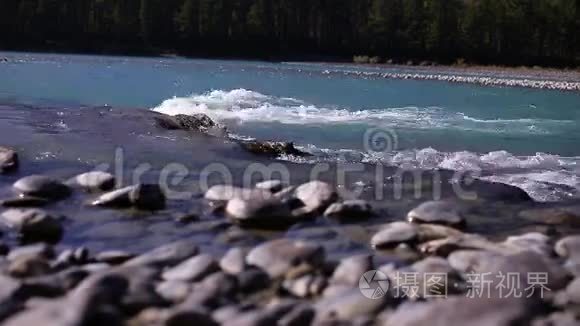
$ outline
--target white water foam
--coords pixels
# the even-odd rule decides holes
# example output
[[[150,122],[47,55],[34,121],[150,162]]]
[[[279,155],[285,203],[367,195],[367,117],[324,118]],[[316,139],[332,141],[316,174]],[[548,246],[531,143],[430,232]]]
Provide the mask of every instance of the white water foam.
[[[216,90],[202,94],[198,94],[187,97],[176,97],[164,101],[152,110],[169,115],[184,114],[188,115],[203,113],[218,121],[255,122],[276,122],[286,124],[341,124],[358,123],[388,127],[419,129],[449,129],[468,130],[489,133],[501,133],[548,134],[550,129],[539,127],[538,123],[554,125],[572,123],[566,120],[536,120],[532,119],[490,120],[475,119],[461,112],[450,112],[438,107],[424,107],[376,108],[356,110],[329,106],[317,106],[294,98],[276,97],[245,89],[235,89],[230,91]]]

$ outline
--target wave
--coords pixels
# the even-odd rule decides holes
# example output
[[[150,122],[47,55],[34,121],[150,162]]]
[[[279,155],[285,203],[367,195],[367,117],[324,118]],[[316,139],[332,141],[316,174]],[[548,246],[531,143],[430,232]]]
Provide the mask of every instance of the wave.
[[[498,119],[486,120],[473,118],[461,112],[451,112],[439,107],[413,107],[358,109],[314,105],[294,98],[269,96],[258,92],[244,89],[235,89],[230,91],[216,90],[201,94],[197,94],[186,97],[175,97],[164,101],[152,110],[169,115],[184,114],[188,115],[203,113],[218,121],[232,121],[240,123],[263,122],[276,122],[284,124],[309,124],[313,125],[330,124],[349,124],[356,123],[377,126],[416,129],[443,129],[475,131],[485,133],[503,133],[548,134],[555,125],[572,123],[566,120],[548,120],[522,119],[504,120]]]

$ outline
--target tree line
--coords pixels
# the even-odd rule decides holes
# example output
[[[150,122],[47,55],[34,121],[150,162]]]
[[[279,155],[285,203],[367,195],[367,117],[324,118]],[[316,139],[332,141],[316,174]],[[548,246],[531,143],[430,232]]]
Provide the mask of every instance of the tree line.
[[[580,0],[0,0],[0,49],[21,49],[142,54],[166,52],[202,56],[309,59],[314,58],[345,59],[360,54],[390,58],[397,62],[430,60],[448,64],[462,58],[471,63],[490,64],[566,66],[578,65],[580,61]]]

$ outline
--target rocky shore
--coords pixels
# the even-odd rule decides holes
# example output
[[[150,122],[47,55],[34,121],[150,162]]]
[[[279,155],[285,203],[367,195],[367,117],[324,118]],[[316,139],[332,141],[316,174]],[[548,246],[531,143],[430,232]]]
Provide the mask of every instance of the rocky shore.
[[[341,184],[318,180],[287,184],[277,179],[261,181],[245,188],[229,184],[214,184],[201,195],[182,203],[190,212],[175,211],[175,202],[160,183],[143,182],[121,187],[117,177],[104,171],[89,171],[66,178],[21,174],[27,163],[14,149],[0,146],[0,178],[11,178],[10,196],[1,197],[0,225],[0,321],[5,325],[289,325],[578,325],[580,318],[580,235],[580,203],[539,204],[532,201],[522,189],[489,182],[474,183],[478,197],[471,201],[447,196],[436,201],[425,198],[415,201],[386,199],[380,202],[362,198],[347,198],[340,193]],[[82,233],[75,245],[67,238],[74,220],[82,220],[89,210],[103,215],[103,220],[136,220],[147,225],[162,219],[163,227],[152,232],[165,233],[171,228],[183,231],[178,239],[146,246],[148,250],[132,251],[122,247],[95,251]],[[157,115],[153,118],[160,129],[191,132],[229,141],[226,129],[205,117],[169,117]],[[290,143],[244,142],[238,145],[256,158],[274,157],[285,151],[296,151]],[[489,275],[488,289],[477,292],[473,275]],[[101,222],[97,220],[85,234],[96,234]],[[520,282],[504,283],[501,275]],[[151,241],[147,238],[136,238],[131,241]],[[120,232],[109,227],[106,232]]]

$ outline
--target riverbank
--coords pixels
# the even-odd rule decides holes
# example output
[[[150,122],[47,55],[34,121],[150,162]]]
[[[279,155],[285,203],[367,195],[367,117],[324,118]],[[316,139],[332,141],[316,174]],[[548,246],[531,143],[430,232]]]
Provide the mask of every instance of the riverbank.
[[[506,324],[514,320],[541,326],[559,319],[577,324],[579,245],[578,201],[536,203],[520,188],[468,178],[451,184],[452,171],[424,171],[419,175],[411,173],[397,184],[396,169],[385,166],[378,182],[375,174],[378,166],[370,164],[362,171],[353,170],[346,180],[340,179],[341,164],[331,164],[326,170],[317,165],[285,163],[272,159],[281,153],[264,152],[230,139],[223,127],[204,116],[171,117],[144,110],[121,111],[110,108],[71,111],[75,118],[66,120],[67,131],[54,132],[41,123],[44,113],[37,111],[32,129],[37,131],[41,148],[60,148],[63,153],[39,159],[29,143],[0,147],[0,224],[3,232],[0,241],[0,321],[9,326],[48,325],[281,325],[431,325],[462,325],[468,322]],[[246,179],[247,169],[260,173],[273,163],[288,170],[290,179]],[[202,171],[219,162],[224,164],[212,175],[232,173],[232,184],[214,179],[206,184]],[[101,160],[122,140],[123,155]],[[25,125],[12,126],[14,137],[29,132]],[[363,180],[358,197],[349,192]],[[479,284],[476,277],[489,279]],[[83,130],[73,136],[71,130]],[[509,283],[502,276],[511,275]]]

